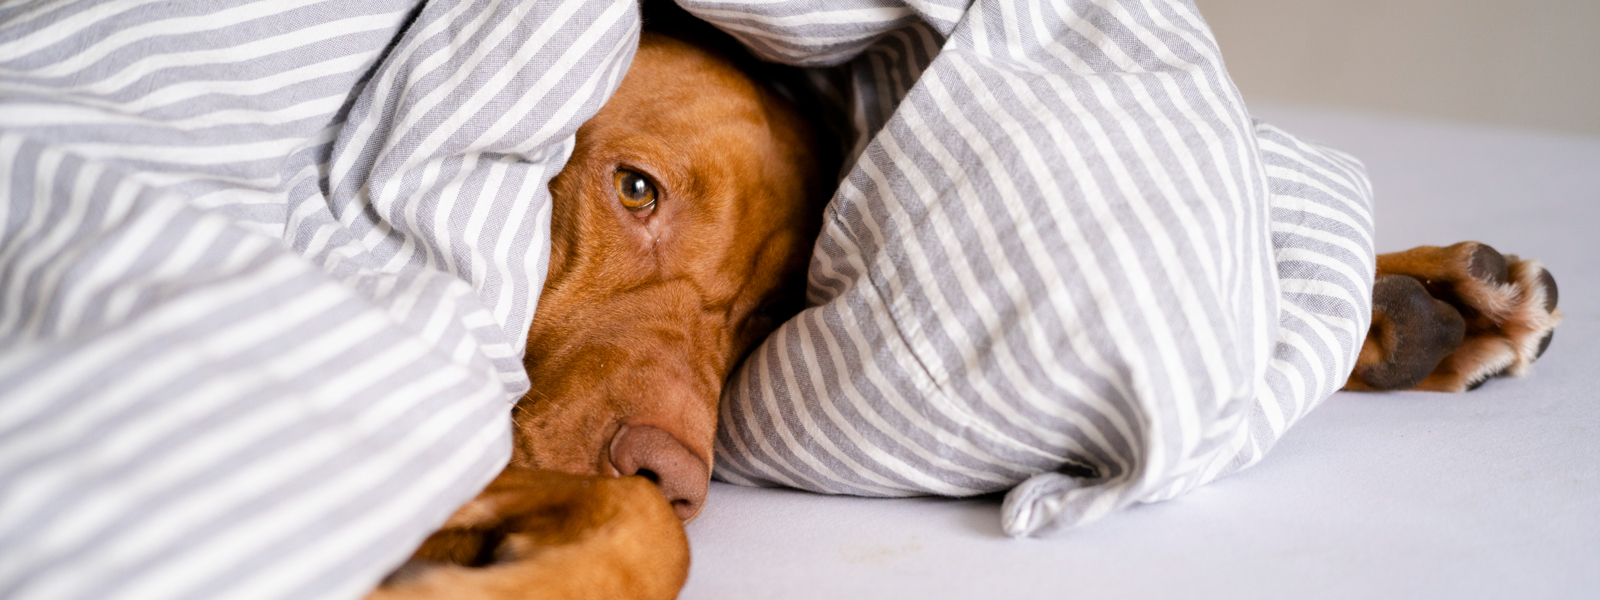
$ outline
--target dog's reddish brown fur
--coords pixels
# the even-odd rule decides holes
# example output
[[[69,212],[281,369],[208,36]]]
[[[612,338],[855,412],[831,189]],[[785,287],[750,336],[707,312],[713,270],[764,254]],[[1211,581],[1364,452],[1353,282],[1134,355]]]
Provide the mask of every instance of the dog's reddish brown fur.
[[[552,251],[549,273],[529,337],[525,361],[534,390],[516,406],[513,464],[477,498],[464,506],[371,598],[674,598],[687,574],[688,550],[681,523],[698,514],[708,486],[718,402],[725,380],[739,360],[779,323],[771,303],[803,295],[803,277],[829,185],[819,179],[810,130],[796,111],[723,58],[678,40],[646,33],[629,71],[611,100],[577,132],[576,147],[564,170],[553,181]],[[620,201],[620,170],[641,173],[656,187],[656,203],[648,210],[631,210]],[[639,472],[659,481],[659,487],[640,477],[615,477]]]
[[[1486,244],[1463,242],[1446,247],[1425,246],[1378,256],[1373,309],[1373,323],[1345,389],[1366,391],[1401,389],[1453,392],[1468,391],[1496,376],[1523,376],[1547,348],[1561,317],[1555,280],[1538,262],[1502,254]]]
[[[527,367],[537,393],[519,405],[515,464],[578,473],[614,474],[608,446],[621,425],[651,426],[670,432],[700,462],[694,490],[669,490],[686,519],[696,513],[710,470],[716,407],[725,378],[745,353],[777,325],[760,313],[779,294],[803,295],[803,276],[819,219],[818,182],[804,123],[792,109],[723,60],[686,43],[646,33],[632,68],[615,96],[581,129],[569,166],[550,184],[554,198],[551,268],[527,344]],[[618,202],[613,180],[619,169],[632,169],[652,179],[660,194],[653,211],[629,211]]]
[[[687,540],[677,516],[651,483],[640,477],[592,477],[511,467],[455,514],[415,552],[412,559],[369,596],[369,600],[465,598],[497,599],[548,598],[666,599],[675,597],[686,579],[689,559]]]
[[[725,379],[744,354],[778,324],[761,310],[775,299],[797,296],[827,185],[820,180],[809,132],[794,110],[717,55],[669,38],[646,34],[625,81],[601,111],[580,129],[568,167],[550,184],[554,199],[551,270],[528,341],[526,363],[535,391],[517,405],[513,464],[479,496],[458,510],[371,598],[672,598],[688,575],[688,547],[681,524],[699,512],[708,483],[718,402]],[[1554,280],[1536,262],[1503,256],[1483,244],[1466,242],[1445,248],[1424,247],[1379,257],[1373,324],[1346,389],[1415,389],[1461,391],[1499,374],[1519,375],[1542,353],[1559,318]],[[646,175],[659,194],[648,210],[631,210],[619,201],[620,169]],[[648,474],[660,483],[617,475]]]

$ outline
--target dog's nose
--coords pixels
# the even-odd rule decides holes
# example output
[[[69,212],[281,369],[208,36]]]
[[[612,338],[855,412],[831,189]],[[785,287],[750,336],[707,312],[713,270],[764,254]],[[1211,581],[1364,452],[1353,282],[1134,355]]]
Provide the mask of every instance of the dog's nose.
[[[653,426],[624,424],[615,435],[610,445],[610,458],[613,465],[622,475],[640,475],[654,480],[681,520],[688,521],[697,515],[703,505],[709,482],[707,465],[676,438],[666,431]]]

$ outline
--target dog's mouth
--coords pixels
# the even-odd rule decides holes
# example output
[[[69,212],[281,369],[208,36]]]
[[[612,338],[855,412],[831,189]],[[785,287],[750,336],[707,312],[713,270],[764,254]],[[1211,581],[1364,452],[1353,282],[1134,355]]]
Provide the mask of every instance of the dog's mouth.
[[[516,423],[517,466],[583,475],[623,477],[638,476],[653,482],[679,519],[686,522],[698,515],[704,506],[710,478],[711,452],[719,390],[711,382],[722,375],[711,360],[688,361],[682,357],[705,357],[719,353],[717,348],[683,347],[668,336],[647,335],[663,328],[582,315],[562,320],[610,324],[576,345],[559,336],[530,336],[530,355],[543,348],[536,359],[525,360],[533,390],[518,403]],[[603,336],[620,330],[631,335]]]

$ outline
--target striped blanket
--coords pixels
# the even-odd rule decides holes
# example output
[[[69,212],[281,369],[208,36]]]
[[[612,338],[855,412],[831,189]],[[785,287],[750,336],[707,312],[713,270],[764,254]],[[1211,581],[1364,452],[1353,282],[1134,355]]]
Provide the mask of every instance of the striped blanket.
[[[635,49],[641,19],[634,0],[49,0],[0,2],[0,598],[356,598],[498,471],[509,455],[509,407],[529,389],[520,354],[547,266],[550,180],[568,158],[575,129],[614,91]],[[756,351],[725,396],[716,473],[728,481],[866,495],[973,494],[1009,488],[1005,526],[1018,535],[1083,522],[1130,503],[1165,499],[1256,461],[1290,424],[1342,383],[1366,326],[1373,263],[1369,192],[1356,162],[1249,119],[1201,17],[1186,0],[732,0],[680,3],[771,60],[804,66],[847,118],[854,146],[811,265],[810,308]]]
[[[810,309],[775,333],[744,365],[723,397],[715,471],[725,481],[871,496],[970,495],[1009,489],[1001,522],[1011,535],[1028,535],[1087,522],[1132,503],[1164,500],[1258,461],[1288,426],[1344,384],[1369,324],[1374,258],[1370,190],[1359,162],[1249,118],[1206,24],[1189,2],[1150,0],[908,2],[819,15],[809,2],[765,3],[731,9],[724,3],[689,0],[680,4],[731,32],[768,59],[807,65],[843,64],[821,75],[855,124],[854,162],[828,208],[809,274]]]

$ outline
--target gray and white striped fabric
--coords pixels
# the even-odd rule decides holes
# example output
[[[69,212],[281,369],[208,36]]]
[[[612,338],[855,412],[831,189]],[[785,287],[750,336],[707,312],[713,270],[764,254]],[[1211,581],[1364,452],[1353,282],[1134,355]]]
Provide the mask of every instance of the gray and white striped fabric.
[[[529,387],[519,358],[547,264],[548,180],[567,160],[573,131],[614,91],[635,50],[640,17],[633,0],[82,0],[0,3],[0,598],[357,598],[498,470],[508,456],[509,407]],[[854,150],[812,265],[811,308],[754,354],[725,400],[717,473],[729,481],[868,495],[971,494],[1013,487],[1006,527],[1020,534],[1084,521],[1129,503],[1166,498],[1257,460],[1291,423],[1342,382],[1366,323],[1372,264],[1369,192],[1355,162],[1250,121],[1193,6],[1168,0],[912,2],[893,0],[684,2],[770,59],[809,67],[852,118]],[[1058,474],[1071,465],[1098,471],[1095,480]]]
[[[1343,384],[1368,326],[1374,259],[1369,188],[1358,162],[1249,119],[1207,27],[1190,2],[1162,0],[784,1],[745,4],[692,0],[683,6],[730,32],[769,59],[833,69],[817,75],[851,113],[856,142],[846,177],[829,207],[810,269],[809,309],[784,326],[748,359],[723,397],[715,473],[725,481],[871,496],[970,495],[1009,489],[1002,524],[1011,535],[1028,535],[1088,522],[1129,504],[1167,499],[1258,461],[1288,426]]]
[[[637,44],[639,10],[632,2],[457,0],[84,0],[0,4],[0,598],[358,598],[501,468],[509,455],[509,407],[529,387],[520,358],[546,267],[550,207],[546,182],[564,165],[574,131],[615,90]]]

